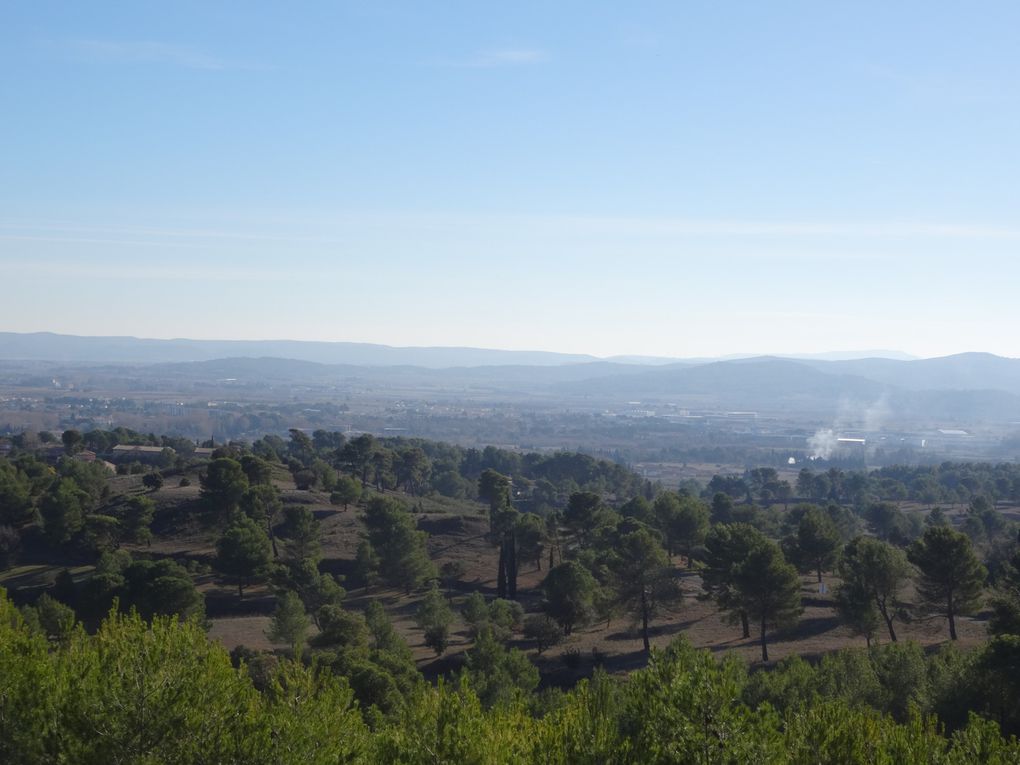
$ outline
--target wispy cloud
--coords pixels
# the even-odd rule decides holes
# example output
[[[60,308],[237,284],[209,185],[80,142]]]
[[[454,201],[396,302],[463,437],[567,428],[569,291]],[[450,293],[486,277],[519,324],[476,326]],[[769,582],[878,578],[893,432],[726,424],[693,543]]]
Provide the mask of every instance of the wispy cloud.
[[[183,281],[206,282],[210,281],[231,283],[246,282],[274,284],[273,283],[299,281],[306,277],[292,270],[263,268],[219,266],[210,264],[169,264],[163,265],[132,262],[98,263],[93,262],[83,263],[60,260],[56,261],[19,261],[1,262],[6,273],[36,277],[63,279],[71,277],[78,279],[131,281]]]
[[[959,222],[894,221],[822,221],[722,219],[569,215],[482,214],[338,211],[325,218],[302,216],[278,219],[267,228],[262,220],[257,228],[224,229],[200,227],[171,228],[93,224],[86,225],[52,221],[29,223],[0,219],[0,242],[33,241],[72,244],[103,244],[133,246],[201,246],[221,240],[302,244],[349,244],[351,234],[376,235],[380,231],[419,231],[433,235],[452,234],[504,235],[506,231],[528,231],[538,236],[655,238],[664,240],[697,239],[853,240],[890,242],[918,240],[1012,242],[1020,241],[1020,226]]]
[[[72,41],[73,48],[81,54],[94,59],[117,62],[152,63],[191,69],[216,71],[231,69],[251,69],[256,67],[226,60],[199,50],[187,45],[154,41],[117,41],[92,39]]]
[[[553,219],[562,224],[571,223],[593,232],[714,237],[823,237],[889,239],[905,239],[1020,240],[1020,228],[1009,226],[994,226],[981,224],[955,223],[851,221],[777,221],[734,219],[709,219],[622,217],[561,216]]]
[[[549,59],[548,53],[540,49],[532,48],[496,48],[481,50],[465,58],[441,62],[444,66],[467,68],[489,68],[527,66],[542,63]]]
[[[136,247],[141,246],[177,246],[176,243],[170,242],[151,240],[113,239],[86,237],[65,237],[22,235],[0,234],[0,241],[29,242],[38,242],[64,244],[94,244],[128,246]]]

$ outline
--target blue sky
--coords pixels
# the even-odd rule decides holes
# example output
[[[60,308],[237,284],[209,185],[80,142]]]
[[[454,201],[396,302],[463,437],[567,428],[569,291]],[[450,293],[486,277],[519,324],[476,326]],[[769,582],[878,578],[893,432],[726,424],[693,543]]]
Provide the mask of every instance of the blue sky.
[[[315,339],[683,356],[889,348],[928,356],[978,349],[1020,357],[1020,222],[1016,187],[1020,160],[1020,5],[1010,2],[346,3],[51,3],[10,2],[0,14],[0,273],[4,287],[0,330],[174,337]]]

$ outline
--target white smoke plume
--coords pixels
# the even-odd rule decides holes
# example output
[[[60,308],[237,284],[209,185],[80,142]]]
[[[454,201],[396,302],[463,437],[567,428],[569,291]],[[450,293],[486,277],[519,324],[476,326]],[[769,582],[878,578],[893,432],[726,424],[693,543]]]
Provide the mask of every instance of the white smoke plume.
[[[819,429],[807,441],[811,459],[830,459],[839,446],[837,431],[844,431],[848,429],[854,431],[862,428],[867,433],[879,432],[892,413],[887,393],[883,393],[875,402],[868,404],[844,398],[840,400],[832,428]]]
[[[810,459],[829,459],[837,446],[837,437],[835,433],[832,429],[821,429],[808,439],[808,446],[811,451]]]
[[[837,431],[850,430],[862,430],[872,433],[880,431],[892,414],[888,393],[883,393],[877,399],[870,403],[845,397],[840,398],[833,421],[832,428]]]
[[[864,411],[864,429],[869,432],[875,432],[880,430],[892,413],[890,408],[888,394],[884,393]]]

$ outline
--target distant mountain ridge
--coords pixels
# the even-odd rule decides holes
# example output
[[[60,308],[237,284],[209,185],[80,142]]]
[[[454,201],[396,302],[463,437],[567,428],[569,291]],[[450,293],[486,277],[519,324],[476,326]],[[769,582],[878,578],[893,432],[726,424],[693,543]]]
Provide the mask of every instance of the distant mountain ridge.
[[[253,358],[270,357],[327,364],[348,364],[362,366],[391,366],[406,365],[434,368],[512,364],[547,366],[600,361],[596,356],[538,351],[495,350],[459,347],[395,347],[370,343],[274,340],[258,341],[232,340],[145,339],[126,336],[114,337],[75,336],[50,333],[9,333],[0,333],[0,359],[92,363],[143,364],[206,361],[225,358],[249,357]]]
[[[553,366],[601,362],[632,366],[654,367],[682,363],[700,363],[753,358],[756,354],[733,354],[721,357],[688,359],[641,355],[623,355],[601,358],[586,354],[438,346],[432,347],[397,347],[372,343],[278,340],[224,340],[148,339],[129,336],[75,336],[48,332],[28,333],[0,332],[0,360],[39,361],[98,364],[145,364],[206,361],[228,358],[275,358],[329,364],[343,364],[359,366],[412,366],[436,369],[455,367],[500,366]],[[867,358],[893,358],[902,360],[912,358],[898,351],[862,351],[783,356],[789,358],[840,360]]]
[[[1020,361],[990,357],[1002,373],[977,379],[978,388],[953,387],[959,380],[974,379],[974,362],[986,363],[990,360],[966,355],[937,360],[936,365],[922,365],[920,374],[911,367],[921,362],[891,362],[907,368],[900,371],[903,385],[852,373],[853,362],[842,364],[764,357],[698,364],[676,363],[652,367],[603,361],[555,366],[504,365],[437,368],[414,366],[364,366],[310,362],[290,359],[246,357],[133,366],[84,367],[123,379],[208,384],[354,386],[369,389],[451,394],[473,392],[496,396],[539,395],[543,401],[603,402],[608,408],[635,401],[653,408],[657,402],[698,409],[810,413],[823,417],[832,412],[857,413],[862,421],[875,420],[878,411],[882,418],[924,420],[934,425],[964,421],[1001,422],[1020,421],[1020,388],[1012,385]],[[951,371],[943,381],[926,371],[943,366]],[[872,359],[855,365],[867,371]],[[890,370],[882,368],[885,378],[896,377]],[[925,387],[911,388],[911,382],[925,383]]]
[[[1020,392],[1020,360],[983,353],[964,353],[944,357],[921,359],[905,362],[877,358],[846,361],[819,362],[808,360],[802,362],[825,372],[837,372],[856,375],[887,384],[914,390],[938,389],[943,390],[975,390],[990,389]]]
[[[58,378],[68,368],[95,370],[98,378],[138,381],[143,388],[175,379],[194,386],[226,384],[260,387],[310,384],[328,389],[347,384],[359,389],[400,391],[400,395],[429,394],[540,397],[541,402],[574,402],[614,409],[630,402],[659,402],[698,410],[818,413],[841,411],[884,411],[886,416],[920,418],[930,422],[978,421],[1006,423],[1020,421],[1020,360],[983,353],[968,353],[929,359],[860,358],[837,360],[769,356],[678,360],[649,357],[614,357],[607,360],[585,355],[461,348],[395,348],[370,344],[285,341],[226,341],[142,340],[135,338],[85,338],[47,334],[0,334],[0,370],[8,370],[10,379],[38,379],[39,369]]]

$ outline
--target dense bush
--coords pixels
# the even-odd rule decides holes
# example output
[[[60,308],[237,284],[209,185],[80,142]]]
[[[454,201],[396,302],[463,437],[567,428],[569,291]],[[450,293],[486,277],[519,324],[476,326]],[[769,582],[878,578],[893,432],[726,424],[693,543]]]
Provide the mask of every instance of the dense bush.
[[[367,727],[346,679],[283,659],[263,668],[258,689],[243,664],[235,667],[226,651],[207,640],[198,622],[156,617],[150,625],[137,616],[112,613],[93,636],[78,628],[56,643],[29,627],[0,591],[0,761],[25,764],[59,762],[92,763],[711,763],[1012,763],[1020,760],[1020,744],[1002,737],[995,722],[972,717],[947,739],[932,716],[924,716],[913,702],[920,684],[916,656],[891,654],[874,663],[875,673],[901,677],[899,695],[884,702],[906,722],[862,704],[859,689],[883,687],[881,681],[863,677],[864,687],[852,677],[872,660],[848,654],[816,670],[795,659],[768,677],[768,689],[736,659],[718,660],[680,640],[666,650],[653,652],[648,666],[621,682],[599,674],[558,698],[540,718],[531,713],[533,681],[521,682],[512,671],[514,657],[494,642],[468,668],[459,682],[414,686],[388,716],[375,716]],[[1007,641],[983,654],[974,666],[987,673],[1014,664],[1015,641]],[[495,693],[474,675],[493,662],[501,667],[506,693]],[[807,703],[811,688],[829,684],[840,688],[826,700]],[[990,673],[998,705],[1014,690]],[[489,697],[486,705],[475,692],[478,686]],[[351,665],[345,669],[364,676],[363,667]]]

